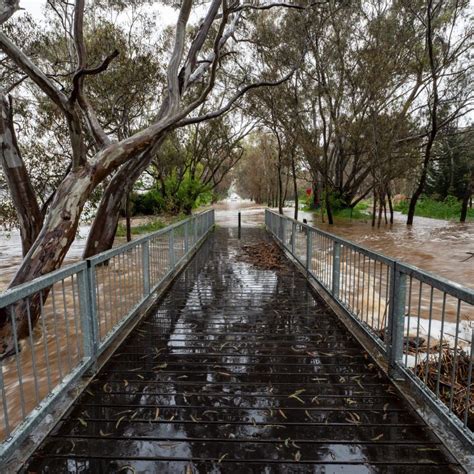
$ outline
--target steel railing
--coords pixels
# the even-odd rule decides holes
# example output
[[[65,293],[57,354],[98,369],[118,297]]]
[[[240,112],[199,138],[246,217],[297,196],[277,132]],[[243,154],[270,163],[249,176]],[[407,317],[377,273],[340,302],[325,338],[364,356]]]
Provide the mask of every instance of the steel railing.
[[[87,371],[93,370],[98,357],[155,291],[177,271],[214,226],[214,211],[210,210],[88,259],[66,267],[9,290],[0,296],[0,310],[11,328],[12,354],[0,361],[0,460],[8,457],[16,447],[47,414],[53,401],[68,391],[72,384]]]
[[[308,277],[312,277],[372,340],[379,352],[387,359],[390,376],[408,381],[416,391],[454,431],[463,442],[472,445],[474,420],[474,382],[472,378],[473,358],[474,291],[460,285],[367,249],[337,236],[312,227],[267,209],[265,213],[265,223],[268,230],[281,245],[306,269]]]

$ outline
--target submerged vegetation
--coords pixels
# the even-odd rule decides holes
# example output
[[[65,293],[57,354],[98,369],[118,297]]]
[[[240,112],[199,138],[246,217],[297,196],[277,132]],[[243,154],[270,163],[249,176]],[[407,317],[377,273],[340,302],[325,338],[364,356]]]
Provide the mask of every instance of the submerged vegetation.
[[[426,196],[421,198],[418,202],[415,213],[416,216],[449,220],[458,220],[461,212],[462,203],[455,196],[449,196],[443,200],[437,200]],[[403,214],[407,214],[409,205],[408,201],[402,201],[393,208]],[[467,208],[467,216],[466,220],[474,220],[474,208]]]

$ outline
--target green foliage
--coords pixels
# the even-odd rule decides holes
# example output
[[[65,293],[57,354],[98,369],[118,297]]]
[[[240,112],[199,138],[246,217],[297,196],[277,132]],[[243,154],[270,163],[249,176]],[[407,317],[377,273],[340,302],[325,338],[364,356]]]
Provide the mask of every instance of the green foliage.
[[[461,204],[455,196],[448,196],[442,201],[433,199],[425,196],[419,200],[416,207],[415,215],[417,216],[448,220],[459,219],[461,211]],[[395,206],[395,210],[404,213],[402,214],[407,214],[408,211],[409,201],[402,201]],[[468,209],[467,220],[474,220],[474,209]]]
[[[131,215],[154,215],[162,213],[167,213],[176,215],[184,212],[188,214],[194,209],[212,202],[213,194],[209,187],[202,185],[201,182],[186,175],[181,181],[177,179],[176,174],[172,174],[171,176],[164,180],[164,195],[162,188],[155,188],[144,193],[134,193],[131,197]]]
[[[131,230],[132,235],[137,235],[151,233],[161,229],[170,224],[168,224],[159,219],[157,219],[146,223],[135,226],[132,225]],[[118,237],[126,237],[126,227],[123,223],[119,223],[117,228],[116,235]]]
[[[153,215],[158,214],[164,211],[165,207],[165,201],[160,192],[156,188],[151,190],[145,193],[141,194],[136,193],[132,195],[131,200],[132,207],[131,212],[132,215]]]
[[[333,207],[333,214],[335,218],[342,219],[355,219],[359,220],[367,219],[370,214],[369,210],[370,204],[369,202],[364,200],[358,203],[354,208],[346,207]],[[321,216],[322,208],[315,210],[311,209],[309,205],[305,206],[305,210],[310,212],[314,212],[317,216]],[[326,211],[323,209],[324,213]]]

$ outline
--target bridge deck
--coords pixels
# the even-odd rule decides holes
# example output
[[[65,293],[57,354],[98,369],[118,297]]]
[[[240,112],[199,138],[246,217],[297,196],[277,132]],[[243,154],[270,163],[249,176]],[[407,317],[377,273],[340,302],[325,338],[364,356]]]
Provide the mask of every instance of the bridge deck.
[[[289,262],[281,270],[264,270],[236,258],[241,244],[231,229],[219,229],[204,245],[164,298],[127,339],[30,460],[27,472],[239,472],[411,472],[459,472],[459,467],[424,423],[402,400],[395,389],[357,342],[313,293],[302,276]],[[261,229],[245,229],[242,243],[268,238]]]

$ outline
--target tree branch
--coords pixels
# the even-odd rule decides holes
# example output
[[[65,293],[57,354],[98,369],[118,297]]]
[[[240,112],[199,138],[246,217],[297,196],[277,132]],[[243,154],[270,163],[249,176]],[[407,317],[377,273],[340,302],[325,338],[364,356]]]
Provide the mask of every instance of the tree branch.
[[[215,111],[199,116],[183,119],[176,124],[176,128],[196,123],[215,118],[229,111],[233,104],[241,97],[250,90],[261,87],[274,87],[279,85],[287,81],[294,74],[295,70],[294,68],[292,71],[279,80],[274,82],[268,81],[262,81],[248,85],[241,89],[228,101],[226,105]]]

